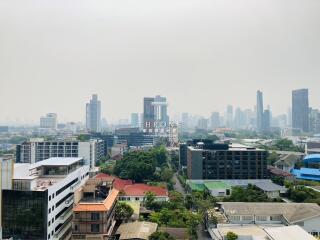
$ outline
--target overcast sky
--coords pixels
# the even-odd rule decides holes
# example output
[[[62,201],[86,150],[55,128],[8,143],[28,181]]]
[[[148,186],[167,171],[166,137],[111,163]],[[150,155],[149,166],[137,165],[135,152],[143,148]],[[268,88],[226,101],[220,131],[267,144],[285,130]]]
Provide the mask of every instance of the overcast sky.
[[[269,103],[274,114],[285,113],[291,104],[291,90],[298,88],[309,88],[311,106],[320,109],[320,0],[209,0],[104,0],[100,1],[60,0],[0,0],[0,121],[38,121],[40,115],[50,112],[57,112],[60,121],[84,121],[85,105],[93,93],[97,93],[102,100],[102,115],[109,120],[128,117],[131,112],[142,112],[142,97],[160,94],[168,97],[170,113],[188,112],[209,116],[210,112],[217,110],[224,112],[227,104],[251,109],[255,103],[257,89],[264,91],[264,103]]]

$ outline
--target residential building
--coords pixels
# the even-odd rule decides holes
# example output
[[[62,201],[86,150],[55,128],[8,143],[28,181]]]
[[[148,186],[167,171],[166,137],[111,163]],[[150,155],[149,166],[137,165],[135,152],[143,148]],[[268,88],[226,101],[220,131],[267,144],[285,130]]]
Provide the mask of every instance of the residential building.
[[[256,187],[265,193],[268,197],[268,198],[272,199],[279,198],[280,196],[280,194],[285,194],[287,191],[286,187],[278,185],[274,183],[259,182],[255,184]]]
[[[318,236],[320,232],[320,206],[314,203],[287,203],[265,202],[219,202],[220,211],[230,224],[248,224],[271,225],[281,224],[286,226],[293,225],[297,225],[301,226],[304,230],[313,235]]]
[[[267,178],[267,151],[238,144],[212,144],[214,143],[207,144],[200,142],[195,145],[188,147],[187,160],[187,170],[189,179],[260,179]]]
[[[292,91],[292,126],[293,128],[302,130],[304,132],[309,132],[309,104],[308,93],[308,89],[300,89]]]
[[[134,128],[139,128],[139,113],[132,113],[131,116],[131,127]]]
[[[72,239],[88,239],[103,240],[108,239],[111,237],[115,223],[115,208],[119,191],[115,189],[112,189],[112,184],[108,181],[104,181],[97,178],[90,178],[84,186],[75,193],[75,197],[77,201],[76,205],[73,209]]]
[[[2,207],[1,209],[2,203],[2,190],[8,190],[12,189],[12,182],[14,170],[14,159],[12,154],[7,154],[2,157],[0,157],[0,188],[1,186],[0,193],[0,239],[2,239]]]
[[[153,193],[155,197],[155,201],[168,201],[169,199],[169,195],[168,191],[165,187],[153,186],[145,184],[135,183],[132,182],[132,180],[124,180],[117,177],[108,175],[106,174],[101,173],[97,175],[93,178],[104,180],[102,181],[111,181],[112,185],[115,189],[119,190],[119,200],[124,201],[136,201],[143,202],[145,199],[145,195],[149,192]]]
[[[86,161],[87,164],[94,168],[96,162],[100,161],[105,155],[104,145],[104,141],[99,139],[92,139],[88,141],[80,141],[75,139],[65,140],[53,140],[47,141],[42,138],[33,138],[28,141],[16,146],[16,163],[34,163],[53,157],[83,157]]]
[[[98,95],[93,93],[92,98],[89,103],[86,104],[86,129],[92,132],[100,132],[101,130],[101,103],[98,99]]]
[[[45,114],[47,115],[45,116],[40,117],[40,128],[53,130],[57,130],[57,114],[55,113],[47,113],[49,114]]]
[[[119,237],[118,239],[121,240],[148,240],[151,235],[155,232],[157,231],[157,229],[158,225],[156,223],[148,222],[142,221],[144,222],[137,222],[127,223],[121,224],[116,233]]]
[[[13,190],[3,190],[3,201],[2,205],[3,213],[3,236],[8,238],[13,236],[13,239],[68,239],[71,235],[72,210],[74,201],[74,192],[84,184],[89,174],[89,166],[84,165],[84,158],[51,158],[32,164],[15,164],[14,169],[13,186]]]
[[[187,158],[188,144],[186,143],[180,143],[179,146],[179,162],[181,166],[187,166]]]
[[[298,163],[302,162],[301,159],[301,157],[295,154],[288,153],[290,154],[284,154],[279,156],[279,160],[274,163],[274,166],[288,173],[290,173],[293,168],[294,170],[295,165]]]

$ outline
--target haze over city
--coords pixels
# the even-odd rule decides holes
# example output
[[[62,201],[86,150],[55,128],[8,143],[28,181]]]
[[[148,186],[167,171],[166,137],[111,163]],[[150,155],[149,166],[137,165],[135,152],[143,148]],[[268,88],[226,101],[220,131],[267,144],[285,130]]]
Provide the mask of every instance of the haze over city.
[[[251,108],[255,105],[257,89],[261,89],[264,94],[264,104],[270,104],[274,114],[286,113],[291,104],[291,90],[299,88],[309,88],[310,107],[320,108],[320,96],[318,92],[320,85],[320,54],[319,1],[305,1],[302,7],[299,1],[246,1],[150,1],[141,0],[137,1],[94,1],[94,5],[86,1],[78,1],[76,6],[73,1],[0,1],[0,81],[1,85],[0,104],[1,113],[0,122],[16,121],[37,123],[40,116],[48,112],[57,112],[61,121],[84,121],[84,112],[85,104],[93,93],[97,93],[102,103],[102,116],[111,121],[121,118],[128,118],[131,112],[142,112],[143,97],[159,94],[166,96],[169,104],[168,110],[171,115],[186,112],[208,116],[213,111],[225,112],[227,104],[231,104],[235,107]]]

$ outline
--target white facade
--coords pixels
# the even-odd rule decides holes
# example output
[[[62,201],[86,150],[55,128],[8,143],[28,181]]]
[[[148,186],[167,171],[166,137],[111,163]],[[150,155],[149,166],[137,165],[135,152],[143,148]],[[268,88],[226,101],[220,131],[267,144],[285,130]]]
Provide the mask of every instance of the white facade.
[[[74,140],[68,140],[46,141],[40,137],[36,139],[30,139],[30,142],[27,142],[20,145],[20,153],[20,158],[22,163],[31,163],[31,164],[53,157],[83,157],[88,165],[92,168],[94,168],[96,162],[100,160],[100,158],[104,156],[104,141],[96,139],[92,139],[88,141],[82,142]]]
[[[47,240],[60,239],[71,229],[72,221],[72,211],[74,200],[74,192],[80,187],[84,185],[89,176],[89,166],[83,164],[82,166],[83,158],[52,158],[33,164],[16,164],[15,168],[14,185],[14,190],[35,191],[47,192],[48,199],[47,212]],[[66,174],[59,172],[63,168]]]
[[[40,119],[40,128],[50,129],[55,130],[57,129],[57,114],[53,113],[49,113],[47,114],[45,115],[47,116],[42,116]]]
[[[135,202],[137,201],[142,202],[146,200],[146,197],[144,196],[134,196],[130,195],[130,196],[125,195],[121,195],[120,197],[119,195],[119,200],[122,201],[130,201]],[[168,201],[169,199],[169,197],[165,196],[154,196],[154,200],[158,202]]]

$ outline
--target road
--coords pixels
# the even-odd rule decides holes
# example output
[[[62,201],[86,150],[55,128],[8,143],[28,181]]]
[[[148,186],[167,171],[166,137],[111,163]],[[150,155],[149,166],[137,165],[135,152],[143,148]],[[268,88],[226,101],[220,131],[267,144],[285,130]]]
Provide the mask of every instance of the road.
[[[174,187],[175,191],[179,192],[180,193],[185,197],[186,193],[177,176],[177,173],[174,173],[173,177],[174,183],[175,181]]]

